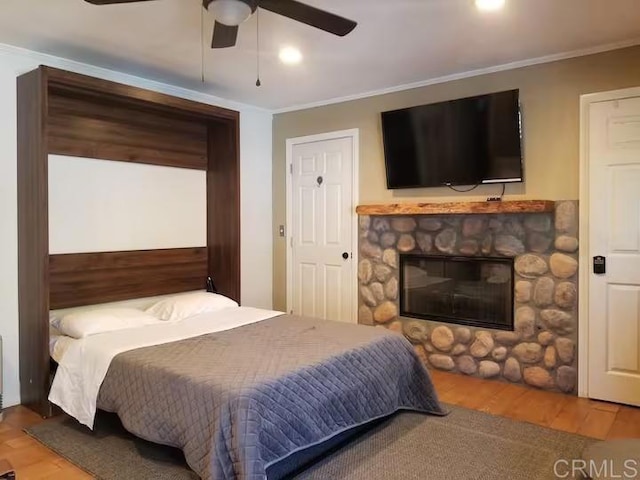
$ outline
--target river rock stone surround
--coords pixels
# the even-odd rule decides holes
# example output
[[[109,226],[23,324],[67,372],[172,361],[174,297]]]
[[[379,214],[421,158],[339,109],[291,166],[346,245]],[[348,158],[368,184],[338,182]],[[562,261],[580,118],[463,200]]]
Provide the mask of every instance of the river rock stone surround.
[[[553,213],[432,215],[380,215],[359,217],[359,323],[371,325],[379,325],[404,334],[424,362],[432,368],[485,378],[493,378],[515,383],[522,383],[546,390],[557,390],[575,394],[577,386],[577,349],[578,205],[576,201],[558,201]],[[493,330],[425,320],[398,317],[399,253],[416,253],[465,256],[501,256],[514,258],[514,331]]]

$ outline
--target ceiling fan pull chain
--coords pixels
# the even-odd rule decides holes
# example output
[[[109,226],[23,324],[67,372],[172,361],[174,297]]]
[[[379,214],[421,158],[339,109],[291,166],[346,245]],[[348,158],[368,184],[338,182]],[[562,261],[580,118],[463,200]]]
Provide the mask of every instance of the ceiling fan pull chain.
[[[205,81],[204,64],[204,56],[205,58],[204,49],[204,8],[205,7],[201,6],[200,11],[200,24],[201,29],[200,34],[200,42],[201,64],[201,81],[204,85]]]
[[[256,60],[257,74],[256,87],[261,87],[260,74],[260,52],[259,29],[259,25],[260,9],[257,9],[256,12],[256,54],[257,56]]]

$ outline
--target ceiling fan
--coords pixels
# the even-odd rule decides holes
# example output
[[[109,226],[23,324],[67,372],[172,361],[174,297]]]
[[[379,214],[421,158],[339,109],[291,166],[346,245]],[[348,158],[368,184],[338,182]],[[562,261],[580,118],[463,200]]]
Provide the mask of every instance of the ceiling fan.
[[[212,44],[212,48],[223,48],[235,46],[237,40],[238,26],[252,15],[258,7],[339,36],[345,36],[356,27],[357,23],[348,19],[294,0],[203,0],[203,6],[215,16],[215,23]],[[151,1],[153,0],[84,0],[95,5],[105,5]]]

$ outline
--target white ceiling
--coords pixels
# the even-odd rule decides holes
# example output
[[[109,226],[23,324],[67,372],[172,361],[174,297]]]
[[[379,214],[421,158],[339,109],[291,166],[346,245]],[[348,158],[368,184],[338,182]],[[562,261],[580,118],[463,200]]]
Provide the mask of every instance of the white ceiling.
[[[260,14],[260,56],[262,87],[256,88],[256,15],[242,25],[237,47],[215,51],[209,48],[213,19],[204,11],[204,62],[205,84],[201,83],[201,9],[199,0],[165,0],[109,6],[93,6],[80,0],[0,0],[0,42],[18,46],[209,93],[240,102],[276,110],[369,92],[539,57],[640,40],[640,0],[508,0],[507,8],[501,12],[481,13],[475,9],[472,0],[306,0],[310,4],[358,21],[356,29],[343,39],[262,10]],[[282,45],[296,45],[305,56],[301,65],[283,66],[276,57]]]

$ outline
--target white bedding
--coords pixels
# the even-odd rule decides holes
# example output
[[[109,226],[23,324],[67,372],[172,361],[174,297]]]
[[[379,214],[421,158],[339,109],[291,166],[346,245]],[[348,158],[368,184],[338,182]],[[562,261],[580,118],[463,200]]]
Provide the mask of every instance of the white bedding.
[[[245,307],[233,307],[222,310],[198,315],[177,322],[168,322],[95,335],[81,339],[65,339],[63,347],[56,344],[57,349],[56,353],[58,366],[48,399],[81,423],[92,429],[96,411],[96,403],[100,387],[107,373],[111,361],[117,354],[138,348],[162,344],[202,335],[231,329],[281,315],[283,312]]]
[[[61,360],[68,347],[75,339],[58,333],[51,333],[49,345],[50,349],[50,356],[56,363],[60,363]],[[53,330],[53,327],[50,328]]]

